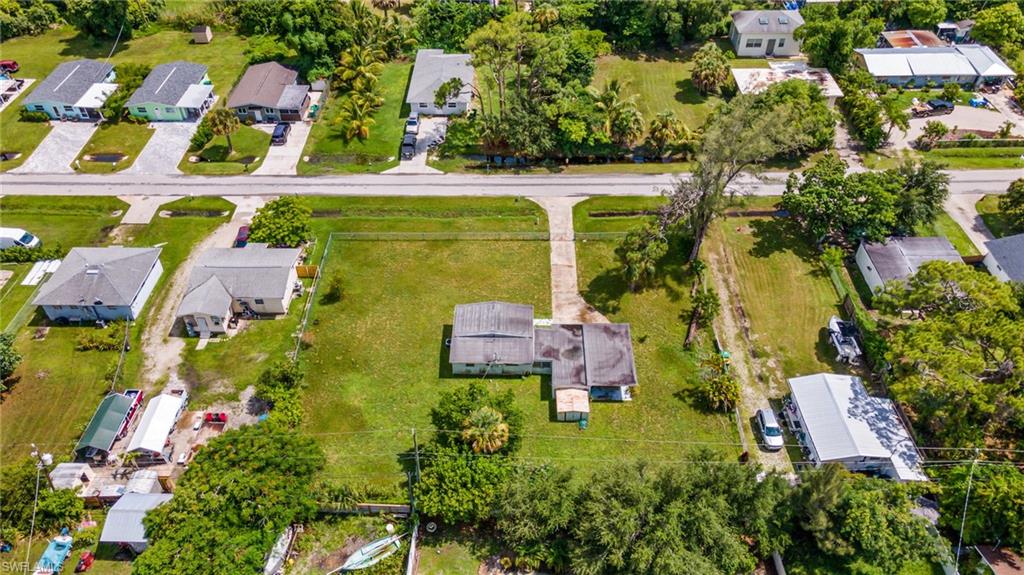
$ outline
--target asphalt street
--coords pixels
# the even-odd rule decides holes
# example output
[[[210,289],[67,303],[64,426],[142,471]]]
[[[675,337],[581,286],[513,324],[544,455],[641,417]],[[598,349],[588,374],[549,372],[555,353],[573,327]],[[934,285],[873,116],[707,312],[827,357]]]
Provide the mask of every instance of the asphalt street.
[[[176,195],[180,196],[269,195],[444,196],[522,196],[547,197],[614,195],[657,195],[677,178],[688,174],[640,175],[475,175],[456,174],[434,175],[366,175],[303,177],[295,176],[246,176],[212,177],[174,175],[4,174],[0,178],[0,193],[15,195]],[[980,194],[1003,193],[1011,181],[1024,176],[1024,170],[971,170],[950,172],[950,194]],[[770,172],[759,177],[745,176],[734,187],[737,192],[759,195],[781,195],[789,172]]]

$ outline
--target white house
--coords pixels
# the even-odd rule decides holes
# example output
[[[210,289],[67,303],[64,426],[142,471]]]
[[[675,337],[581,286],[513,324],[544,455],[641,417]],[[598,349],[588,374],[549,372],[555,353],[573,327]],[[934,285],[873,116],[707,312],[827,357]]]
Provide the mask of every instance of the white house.
[[[441,49],[424,49],[418,51],[409,85],[406,103],[410,104],[411,112],[427,115],[452,115],[466,113],[472,98],[472,89],[475,79],[474,67],[470,65],[471,56],[467,54],[445,54]],[[445,104],[439,107],[435,103],[435,95],[439,87],[453,78],[458,78],[463,84],[462,90],[452,98],[448,99]]]
[[[798,80],[810,83],[818,87],[827,100],[830,107],[834,107],[836,100],[843,96],[843,92],[827,69],[808,67],[807,63],[802,61],[774,61],[769,63],[769,68],[732,68],[731,72],[736,82],[737,88],[741,94],[759,94],[765,91],[772,85],[791,80]]]
[[[100,110],[106,100],[119,86],[114,83],[115,75],[112,64],[95,60],[84,59],[62,63],[35,88],[25,99],[23,103],[26,110],[45,113],[55,120],[66,118],[80,120],[98,120],[102,118]]]
[[[265,244],[250,244],[243,248],[213,248],[202,253],[192,269],[186,294],[178,308],[177,316],[201,336],[225,332],[227,319],[236,314],[273,315],[285,314],[294,295],[298,279],[296,266],[301,256],[301,249],[268,248]]]
[[[862,242],[857,251],[855,258],[859,269],[867,284],[873,293],[877,292],[889,281],[904,280],[914,275],[920,266],[927,262],[939,260],[953,262],[963,262],[962,257],[945,237],[907,237],[905,238],[890,238],[882,243]]]
[[[793,407],[786,411],[786,417],[792,430],[809,452],[809,459],[819,466],[828,463],[840,463],[852,471],[874,473],[901,481],[928,481],[921,464],[921,458],[909,433],[902,423],[891,400],[870,396],[859,377],[824,373],[789,379]]]
[[[91,247],[72,249],[63,260],[56,272],[41,286],[32,304],[41,307],[51,321],[133,320],[138,318],[146,301],[154,289],[163,270],[159,258],[162,248]]]
[[[737,56],[744,57],[796,56],[800,54],[800,42],[794,38],[794,31],[805,23],[798,10],[740,10],[732,13],[732,23],[730,29],[730,38]]]
[[[1002,281],[1024,282],[1024,233],[985,242],[988,252],[983,261],[990,273]]]

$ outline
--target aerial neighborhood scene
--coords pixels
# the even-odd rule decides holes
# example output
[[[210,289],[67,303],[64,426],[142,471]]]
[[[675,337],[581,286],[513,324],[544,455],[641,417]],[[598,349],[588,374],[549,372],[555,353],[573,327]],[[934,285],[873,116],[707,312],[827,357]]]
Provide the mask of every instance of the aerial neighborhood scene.
[[[1024,575],[1024,0],[0,0],[0,573],[128,575]]]

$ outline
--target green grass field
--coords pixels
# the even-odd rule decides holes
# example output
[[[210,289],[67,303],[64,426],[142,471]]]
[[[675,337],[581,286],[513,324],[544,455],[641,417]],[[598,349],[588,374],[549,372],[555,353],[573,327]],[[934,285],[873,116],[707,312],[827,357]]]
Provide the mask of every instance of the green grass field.
[[[346,96],[339,95],[329,100],[321,115],[320,120],[313,126],[303,154],[310,157],[310,162],[299,162],[298,171],[299,175],[313,175],[329,173],[375,173],[397,165],[398,151],[404,131],[404,120],[409,114],[409,108],[404,102],[412,66],[408,63],[387,63],[379,82],[383,90],[384,104],[373,117],[376,123],[370,128],[370,136],[364,141],[346,140],[343,126],[339,121],[340,106]]]
[[[1011,221],[1000,212],[998,204],[999,196],[995,195],[986,195],[975,205],[980,216],[993,235],[997,238],[1003,237],[1024,231],[1015,227]]]
[[[235,175],[254,171],[264,162],[270,146],[271,135],[263,130],[243,125],[231,138],[232,149],[229,154],[226,136],[215,136],[199,153],[187,152],[177,167],[186,174],[201,175]],[[202,161],[196,162],[189,161],[192,156],[199,156]]]
[[[924,236],[938,236],[947,238],[962,256],[974,256],[981,255],[977,248],[957,222],[946,212],[941,212],[932,224],[924,226],[919,226],[915,231],[915,235]]]
[[[925,152],[903,150],[895,154],[891,152],[882,153],[872,152],[867,152],[860,154],[865,166],[870,169],[877,170],[897,167],[903,158],[928,159],[943,163],[949,169],[958,170],[981,169],[1001,169],[1024,168],[1024,159],[1020,159],[1024,152],[1024,147],[1006,147],[1002,148],[955,148],[935,149]]]
[[[130,167],[148,142],[154,131],[145,124],[134,124],[130,122],[119,122],[117,123],[105,123],[100,126],[83,148],[78,157],[78,171],[85,173],[108,173],[120,171]],[[121,154],[126,157],[115,163],[88,161],[84,157],[99,154]]]

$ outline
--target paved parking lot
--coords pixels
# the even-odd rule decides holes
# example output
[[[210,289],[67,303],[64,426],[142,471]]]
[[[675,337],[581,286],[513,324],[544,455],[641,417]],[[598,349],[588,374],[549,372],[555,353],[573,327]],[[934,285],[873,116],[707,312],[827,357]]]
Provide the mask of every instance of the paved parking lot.
[[[84,122],[52,122],[52,129],[27,160],[19,167],[10,172],[15,173],[73,173],[72,163],[90,138],[96,128],[96,124]]]
[[[415,154],[410,160],[401,159],[398,166],[385,171],[384,174],[438,174],[443,172],[434,168],[427,166],[427,161],[429,145],[447,131],[447,117],[426,117],[420,116],[420,128],[418,133]]]
[[[296,175],[298,163],[300,159],[311,129],[311,123],[301,122],[291,123],[292,127],[287,142],[283,145],[271,145],[261,166],[252,173],[256,175]],[[255,127],[269,133],[273,132],[275,124],[262,124]]]
[[[137,174],[181,174],[177,167],[188,148],[191,139],[198,127],[198,122],[156,122],[149,124],[154,133],[136,160],[125,172]]]

